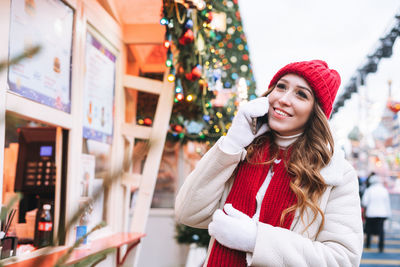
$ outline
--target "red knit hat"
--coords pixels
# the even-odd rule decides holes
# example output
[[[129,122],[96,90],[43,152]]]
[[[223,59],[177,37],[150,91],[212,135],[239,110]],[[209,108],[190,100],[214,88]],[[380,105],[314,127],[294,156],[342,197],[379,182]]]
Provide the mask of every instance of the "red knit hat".
[[[274,76],[269,84],[268,88],[270,88],[276,84],[281,77],[287,74],[291,73],[296,74],[302,77],[306,80],[313,90],[318,101],[327,118],[329,118],[331,113],[334,100],[341,82],[340,74],[334,69],[329,69],[327,63],[321,60],[312,60],[308,61],[297,62],[291,63],[280,69]]]

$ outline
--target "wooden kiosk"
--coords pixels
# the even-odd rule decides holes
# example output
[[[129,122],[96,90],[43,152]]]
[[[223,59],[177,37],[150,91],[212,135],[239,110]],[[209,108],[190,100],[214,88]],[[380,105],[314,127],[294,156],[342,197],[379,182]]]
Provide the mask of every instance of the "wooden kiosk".
[[[40,53],[0,72],[0,143],[5,149],[0,150],[0,170],[3,175],[0,192],[3,206],[15,192],[15,176],[19,147],[15,136],[19,126],[53,128],[55,138],[53,151],[49,146],[40,146],[40,160],[52,154],[54,170],[52,178],[47,179],[47,171],[41,169],[26,181],[30,189],[53,185],[53,190],[48,200],[52,205],[54,233],[65,229],[65,235],[55,247],[38,249],[2,260],[4,266],[39,266],[35,263],[39,258],[42,266],[52,266],[75,243],[77,222],[68,227],[68,223],[73,217],[85,197],[89,199],[94,188],[85,189],[81,171],[87,170],[91,185],[105,179],[108,173],[114,173],[114,181],[105,188],[101,208],[93,207],[95,215],[107,223],[107,230],[84,246],[74,250],[66,263],[72,265],[81,261],[98,252],[111,251],[108,255],[90,264],[98,266],[134,266],[141,245],[136,246],[145,235],[146,225],[173,102],[173,84],[167,81],[165,73],[163,44],[165,29],[159,23],[162,2],[153,0],[133,0],[129,1],[107,0],[5,0],[0,2],[0,61],[12,57],[37,44],[42,48]],[[136,125],[138,92],[158,95],[152,124],[148,126]],[[12,226],[17,235],[30,224],[19,220]],[[141,156],[136,154],[137,144],[147,140],[149,145]],[[27,191],[35,202],[44,203],[33,189]],[[165,77],[158,80],[145,77]],[[15,208],[22,213],[21,205]],[[18,166],[23,166],[20,159]],[[29,214],[30,208],[24,211]]]

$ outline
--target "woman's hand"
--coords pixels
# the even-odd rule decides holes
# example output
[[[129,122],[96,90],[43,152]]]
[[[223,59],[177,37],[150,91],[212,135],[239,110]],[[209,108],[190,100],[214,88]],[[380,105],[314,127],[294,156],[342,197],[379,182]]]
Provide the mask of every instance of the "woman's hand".
[[[224,210],[226,214],[220,209],[216,210],[213,215],[213,219],[208,228],[209,234],[212,236],[221,244],[232,249],[248,252],[253,252],[255,247],[257,231],[257,223],[253,220],[247,215],[236,209],[230,204],[224,204]]]
[[[263,124],[256,134],[253,134],[252,129],[252,118],[264,116],[268,112],[269,104],[267,97],[260,97],[241,105],[236,115],[233,120],[230,128],[221,145],[224,151],[233,152],[237,152],[246,147],[257,137],[265,133],[268,129],[267,124]]]

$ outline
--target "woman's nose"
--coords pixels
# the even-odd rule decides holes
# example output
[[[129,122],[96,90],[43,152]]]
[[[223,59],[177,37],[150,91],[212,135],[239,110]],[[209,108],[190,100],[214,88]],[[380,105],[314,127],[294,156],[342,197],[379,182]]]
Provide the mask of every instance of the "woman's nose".
[[[279,99],[279,101],[281,104],[290,105],[290,101],[291,95],[290,91],[285,91],[287,92],[283,93]]]

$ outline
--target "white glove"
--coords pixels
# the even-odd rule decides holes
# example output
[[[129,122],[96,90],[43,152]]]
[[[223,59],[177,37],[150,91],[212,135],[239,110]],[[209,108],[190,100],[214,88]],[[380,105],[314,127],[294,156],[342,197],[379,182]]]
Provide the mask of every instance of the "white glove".
[[[252,126],[252,118],[264,116],[268,112],[269,104],[267,97],[260,97],[241,105],[237,113],[232,122],[232,124],[227,134],[222,141],[220,145],[222,150],[229,153],[237,153],[242,149],[246,147],[257,137],[261,135],[266,132],[268,128],[267,124],[263,124],[257,133],[253,134],[251,126]]]
[[[209,234],[215,238],[219,243],[229,248],[246,252],[253,252],[255,247],[257,231],[257,223],[248,216],[240,211],[236,209],[230,204],[224,204],[224,210],[226,214],[220,209],[219,209],[214,212],[212,221],[209,225],[208,230]]]

